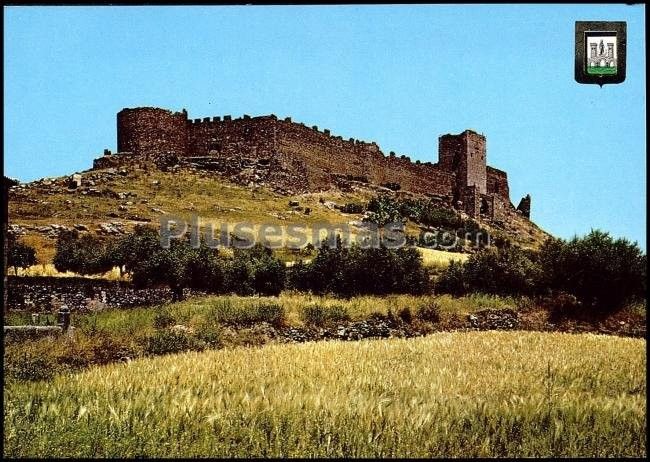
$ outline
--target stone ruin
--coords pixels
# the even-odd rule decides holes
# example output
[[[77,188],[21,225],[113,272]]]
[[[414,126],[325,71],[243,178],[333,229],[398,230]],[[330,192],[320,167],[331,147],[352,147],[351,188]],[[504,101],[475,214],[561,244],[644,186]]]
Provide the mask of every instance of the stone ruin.
[[[439,137],[438,163],[413,161],[406,155],[384,154],[376,143],[332,135],[329,130],[294,122],[289,118],[279,119],[274,115],[234,118],[229,115],[190,120],[186,111],[174,112],[156,107],[124,108],[117,115],[117,154],[106,149],[103,156],[94,160],[93,169],[117,168],[137,162],[151,164],[161,169],[187,168],[202,171],[215,171],[241,184],[267,186],[281,193],[292,194],[325,190],[335,186],[342,189],[354,183],[377,186],[383,185],[394,191],[405,191],[443,198],[445,203],[473,217],[499,221],[516,211],[510,200],[507,173],[487,165],[486,137],[469,129],[457,135],[448,134]],[[530,217],[530,196],[521,211],[525,217]]]

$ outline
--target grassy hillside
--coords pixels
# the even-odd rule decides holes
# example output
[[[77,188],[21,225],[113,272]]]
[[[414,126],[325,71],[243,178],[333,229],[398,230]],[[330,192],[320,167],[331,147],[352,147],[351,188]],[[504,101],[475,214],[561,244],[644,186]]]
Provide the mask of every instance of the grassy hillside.
[[[441,333],[422,338],[351,342],[325,342],[213,351],[167,356],[96,368],[73,376],[62,376],[49,383],[10,383],[4,390],[4,456],[51,456],[130,457],[139,456],[403,456],[645,456],[646,406],[646,371],[645,340],[602,336],[512,332],[476,332],[472,333]]]
[[[41,265],[51,263],[54,254],[55,236],[37,228],[54,224],[66,226],[84,225],[93,233],[101,223],[120,222],[126,232],[145,220],[157,227],[162,214],[169,214],[189,220],[192,215],[200,216],[202,225],[210,222],[216,225],[228,223],[231,230],[235,223],[247,222],[257,226],[264,224],[286,226],[291,224],[305,226],[309,242],[325,237],[325,230],[318,232],[317,225],[323,223],[348,224],[361,220],[361,214],[345,214],[334,208],[333,204],[344,205],[349,203],[366,204],[377,192],[360,187],[348,193],[335,190],[291,196],[283,196],[263,187],[249,188],[234,184],[215,174],[204,174],[187,171],[165,172],[132,167],[122,174],[102,170],[83,172],[82,177],[82,188],[67,189],[67,177],[56,178],[49,182],[33,182],[11,192],[9,199],[9,220],[11,224],[25,228],[24,242],[35,247],[41,267],[28,270],[33,274],[48,270]],[[523,245],[536,247],[547,235],[534,225],[520,217],[515,218],[521,222],[512,232]],[[433,266],[445,265],[452,259],[466,259],[462,254],[423,249],[426,264]],[[405,233],[418,237],[418,225],[408,221]],[[356,236],[358,229],[352,224],[350,229],[352,237]],[[290,201],[298,202],[298,207],[289,206]]]

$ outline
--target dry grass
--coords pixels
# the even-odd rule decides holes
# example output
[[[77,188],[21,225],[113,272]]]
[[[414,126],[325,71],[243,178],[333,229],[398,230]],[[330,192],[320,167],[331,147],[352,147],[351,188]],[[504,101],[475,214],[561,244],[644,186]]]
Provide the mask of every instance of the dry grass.
[[[422,338],[351,342],[325,342],[213,351],[173,355],[96,368],[73,376],[61,376],[48,383],[8,384],[4,397],[4,455],[8,457],[84,456],[88,457],[279,456],[363,457],[622,456],[642,457],[646,456],[645,340],[602,336],[512,332],[477,332],[473,333],[441,333]]]

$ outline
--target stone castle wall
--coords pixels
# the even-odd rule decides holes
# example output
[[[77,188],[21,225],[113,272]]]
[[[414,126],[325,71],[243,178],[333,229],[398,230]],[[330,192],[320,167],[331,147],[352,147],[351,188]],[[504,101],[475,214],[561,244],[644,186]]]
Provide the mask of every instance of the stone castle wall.
[[[484,136],[469,130],[457,135],[444,135],[439,138],[439,163],[412,162],[407,156],[385,155],[376,143],[334,136],[328,131],[293,122],[289,117],[281,121],[274,115],[255,117],[244,116],[236,119],[226,116],[189,120],[186,111],[176,112],[155,108],[135,108],[121,110],[117,116],[118,151],[129,154],[113,159],[108,155],[95,161],[95,167],[113,166],[133,157],[146,160],[184,159],[194,165],[209,165],[244,182],[251,181],[282,185],[297,192],[301,192],[326,189],[337,183],[337,178],[344,177],[378,185],[399,185],[400,189],[414,192],[445,197],[450,204],[459,201],[486,206],[480,199],[482,195],[497,195],[502,203],[510,205],[507,173],[486,165],[486,141]],[[475,187],[475,191],[467,192],[466,187]],[[473,206],[473,214],[477,215],[480,211]]]
[[[124,109],[117,114],[117,148],[119,152],[131,152],[143,157],[148,160],[159,154],[173,154],[182,157],[187,151],[187,113],[173,113],[167,110],[155,108],[137,108],[135,109]]]

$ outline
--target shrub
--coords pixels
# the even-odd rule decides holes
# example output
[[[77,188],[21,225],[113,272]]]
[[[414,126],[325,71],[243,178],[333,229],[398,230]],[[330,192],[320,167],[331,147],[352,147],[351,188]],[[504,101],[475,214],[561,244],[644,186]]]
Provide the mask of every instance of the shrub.
[[[332,293],[345,297],[368,294],[379,295],[398,293],[423,294],[429,290],[429,279],[428,274],[422,263],[422,255],[414,248],[390,249],[383,245],[378,248],[363,248],[356,243],[348,248],[343,246],[341,240],[337,238],[336,245],[331,248],[324,244],[312,262],[308,264],[299,263],[291,269],[289,279],[294,288],[301,290],[310,290],[318,294]]]
[[[16,348],[6,348],[5,352],[3,372],[7,379],[29,381],[50,380],[61,368],[52,357],[40,351],[31,348],[24,344]]]
[[[398,316],[403,322],[411,324],[413,318],[412,313],[409,307],[404,307],[398,312]]]
[[[276,327],[280,327],[283,326],[286,320],[285,310],[280,304],[274,303],[263,303],[257,306],[257,321],[263,321],[268,323]]]
[[[93,354],[93,364],[106,364],[121,360],[126,357],[133,358],[141,355],[142,352],[137,348],[137,340],[129,336],[121,335],[113,335],[103,331],[94,336],[93,343],[91,347]]]
[[[325,324],[336,322],[348,321],[350,317],[343,305],[335,305],[329,306],[318,304],[304,306],[302,313],[303,322],[309,325],[320,326],[327,325]]]
[[[184,332],[174,331],[166,329],[156,331],[153,335],[147,338],[146,345],[146,352],[152,355],[159,355],[175,353],[187,351],[199,351],[205,349],[205,344],[196,338]]]
[[[478,292],[502,295],[531,295],[537,293],[541,272],[535,254],[515,247],[502,248],[504,249],[492,248],[475,253],[462,265],[452,263],[440,277],[438,281],[439,292],[445,292],[458,295],[468,292]]]
[[[258,243],[250,249],[235,249],[233,259],[227,263],[225,273],[225,286],[226,290],[242,295],[251,295],[255,293],[262,295],[268,295],[277,296],[286,286],[286,268],[283,262],[274,256],[271,250]]]
[[[458,296],[465,294],[466,290],[464,276],[464,268],[463,263],[455,260],[452,260],[446,269],[441,274],[436,283],[436,293],[446,293]]]
[[[542,282],[545,287],[575,295],[585,306],[604,313],[615,311],[631,301],[643,298],[646,290],[647,256],[643,254],[637,244],[624,239],[615,240],[605,232],[594,230],[582,238],[575,237],[569,241],[551,238],[546,241],[540,250],[540,262],[543,272]]]
[[[211,348],[223,348],[223,329],[219,326],[214,324],[210,324],[206,323],[206,324],[201,325],[196,328],[196,338],[204,343]]]
[[[58,235],[56,246],[56,252],[53,261],[55,267],[59,272],[72,271],[84,275],[105,273],[113,268],[113,262],[108,253],[109,246],[108,241],[100,237],[88,234],[79,237],[79,233],[75,230],[71,231],[64,231]]]
[[[433,323],[438,323],[440,320],[440,309],[439,305],[435,302],[428,302],[420,305],[417,310],[417,316],[419,319]]]
[[[153,319],[153,326],[157,329],[163,329],[171,326],[175,324],[176,320],[172,314],[166,309],[163,309],[156,313]]]
[[[211,322],[231,325],[246,326],[261,322],[266,322],[277,327],[284,325],[286,318],[285,308],[276,303],[266,303],[264,302],[255,304],[249,303],[240,303],[236,305],[227,299],[221,299],[215,301],[209,314]]]
[[[563,292],[559,292],[547,297],[542,300],[543,303],[549,311],[551,319],[555,320],[559,320],[563,318],[580,318],[587,314],[581,302],[573,295]]]

